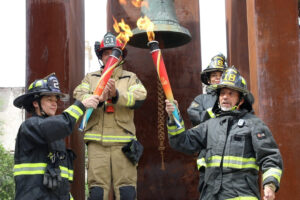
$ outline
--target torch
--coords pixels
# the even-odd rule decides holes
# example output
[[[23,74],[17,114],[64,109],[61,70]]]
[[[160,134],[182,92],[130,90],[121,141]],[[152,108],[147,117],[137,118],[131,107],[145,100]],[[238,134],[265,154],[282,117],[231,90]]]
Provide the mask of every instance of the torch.
[[[121,45],[121,47],[117,48],[117,47],[112,49],[112,52],[107,61],[104,68],[101,76],[99,80],[96,88],[94,92],[93,91],[93,95],[96,95],[101,96],[106,85],[114,70],[119,63],[120,56],[122,55],[122,51],[125,47],[129,39],[132,35],[131,29],[130,28],[123,20],[119,23],[113,18],[115,22],[114,24],[114,28],[117,33],[119,33],[119,34],[116,38]],[[84,130],[91,115],[94,109],[89,107],[86,111],[82,121],[79,127],[79,130],[82,131]],[[122,31],[120,29],[121,27]]]
[[[115,68],[118,65],[120,56],[122,55],[122,50],[119,48],[113,48],[112,51],[111,55],[109,57],[105,66],[102,74],[99,80],[96,88],[94,92],[93,91],[93,95],[96,95],[101,96],[105,87]],[[92,108],[88,108],[86,111],[82,121],[79,127],[79,131],[83,131],[86,126],[89,119],[94,109]]]
[[[138,19],[137,24],[138,28],[147,31],[148,41],[148,45],[150,48],[153,61],[155,66],[156,66],[156,70],[162,86],[166,97],[170,102],[174,102],[174,99],[172,91],[167,72],[165,66],[161,51],[159,47],[159,45],[158,41],[154,40],[155,36],[153,29],[154,29],[154,25],[151,21],[147,16],[144,16],[144,18],[142,17]],[[176,124],[177,128],[182,128],[182,126],[180,123],[180,117],[178,109],[176,105],[174,103],[175,109],[172,114],[174,120]]]

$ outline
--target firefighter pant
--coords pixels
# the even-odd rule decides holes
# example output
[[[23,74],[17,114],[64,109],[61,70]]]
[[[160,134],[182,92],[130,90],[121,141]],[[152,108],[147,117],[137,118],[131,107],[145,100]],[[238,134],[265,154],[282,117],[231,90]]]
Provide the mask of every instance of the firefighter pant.
[[[104,146],[97,142],[88,142],[88,167],[87,165],[88,172],[88,184],[90,189],[93,187],[98,187],[103,188],[104,194],[103,200],[108,200],[108,196],[111,185],[113,185],[114,192],[116,200],[129,199],[136,199],[137,168],[137,166],[132,164],[124,154],[121,149],[124,145],[116,146]]]

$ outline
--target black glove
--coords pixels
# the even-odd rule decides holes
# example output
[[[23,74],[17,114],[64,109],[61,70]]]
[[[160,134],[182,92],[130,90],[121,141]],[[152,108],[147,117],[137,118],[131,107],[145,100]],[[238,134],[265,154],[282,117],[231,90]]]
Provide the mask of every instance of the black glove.
[[[136,140],[132,140],[124,146],[123,145],[122,150],[125,155],[134,165],[137,164],[141,156],[142,156],[143,150],[144,149],[141,143]]]
[[[50,189],[54,189],[53,190],[60,186],[61,182],[62,182],[61,171],[59,168],[60,167],[55,167],[48,164],[46,169],[45,172],[43,180],[43,185]]]

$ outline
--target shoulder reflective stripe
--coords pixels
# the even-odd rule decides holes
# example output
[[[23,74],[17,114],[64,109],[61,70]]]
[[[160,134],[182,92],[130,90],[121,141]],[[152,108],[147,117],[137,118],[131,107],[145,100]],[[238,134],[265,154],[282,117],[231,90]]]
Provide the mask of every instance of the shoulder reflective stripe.
[[[128,98],[126,106],[128,106],[129,107],[134,105],[134,100],[133,93],[131,92],[127,92],[127,98]]]
[[[144,88],[143,85],[139,84],[134,85],[130,86],[128,90],[131,92],[132,92],[139,88]]]
[[[90,89],[90,85],[87,83],[82,83],[78,86],[81,88],[83,88],[89,90]]]
[[[258,198],[257,197],[245,196],[241,196],[239,197],[231,198],[225,200],[258,200]]]
[[[104,142],[129,142],[133,139],[137,139],[136,136],[119,136],[107,135],[103,136],[102,134],[88,133],[86,133],[84,137],[85,140],[89,140],[100,141],[102,140]]]
[[[263,174],[263,181],[269,177],[273,177],[277,179],[278,183],[280,183],[281,178],[282,170],[277,168],[271,168],[269,169],[265,172]]]
[[[75,105],[71,105],[71,106],[67,108],[64,112],[66,112],[76,119],[76,121],[83,115],[83,111],[77,106]]]
[[[74,200],[74,199],[71,194],[70,192],[70,200]]]
[[[216,117],[212,110],[212,108],[208,108],[207,111],[208,113],[211,118],[215,118]]]
[[[21,164],[17,164],[15,165],[13,170],[14,172],[14,176],[23,175],[30,175],[39,174],[43,174],[45,173],[45,169],[47,165],[46,163],[25,163]]]
[[[198,170],[202,167],[206,167],[206,165],[205,158],[203,157],[199,159],[197,159],[197,164]]]

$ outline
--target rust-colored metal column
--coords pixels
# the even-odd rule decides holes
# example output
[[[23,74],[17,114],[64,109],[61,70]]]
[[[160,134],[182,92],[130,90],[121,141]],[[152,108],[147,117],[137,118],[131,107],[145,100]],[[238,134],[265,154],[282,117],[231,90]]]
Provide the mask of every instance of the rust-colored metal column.
[[[226,0],[226,16],[227,38],[227,57],[229,66],[233,65],[237,67],[240,72],[246,80],[249,85],[250,81],[249,69],[248,48],[247,20],[246,1],[234,0]]]
[[[157,75],[149,49],[143,49],[137,48],[127,45],[128,53],[126,60],[125,67],[127,70],[135,72],[144,84],[148,92],[147,98],[142,107],[135,112],[135,122],[137,129],[137,137],[144,147],[144,153],[139,163],[138,170],[138,199],[148,200],[149,199],[176,199],[180,200],[184,199],[195,200],[199,198],[199,193],[197,189],[199,173],[196,168],[196,157],[185,155],[170,148],[165,127],[166,115],[158,116],[158,113],[164,113],[164,96],[158,87]],[[201,83],[200,78],[201,66],[199,11],[199,0],[183,0],[175,2],[176,13],[179,23],[190,31],[192,38],[191,42],[181,47],[168,49],[162,49],[162,52],[175,99],[179,100],[181,115],[182,113],[187,129],[190,125],[186,111],[189,105],[195,96],[201,93]],[[119,21],[124,18],[125,22],[129,24],[132,29],[136,28],[136,21],[140,16],[140,9],[133,7],[129,0],[125,6],[120,5],[118,1],[112,0],[108,0],[108,13],[107,17],[108,23],[108,30],[113,31],[112,24],[113,24],[112,15]],[[161,123],[164,126],[160,127]],[[160,133],[157,132],[162,129]]]
[[[299,157],[300,147],[299,131],[300,129],[300,115],[299,111],[300,101],[300,95],[299,91],[300,83],[300,65],[299,60],[300,56],[299,49],[299,34],[297,6],[297,1],[265,0],[249,0],[247,4],[248,34],[249,50],[250,78],[251,88],[256,100],[255,105],[256,114],[269,126],[278,144],[282,154],[284,163],[284,171],[280,190],[277,194],[277,199],[300,199],[299,181],[300,177],[300,171],[298,170],[300,163]]]
[[[35,79],[44,77],[52,72],[55,72],[60,82],[62,92],[69,94],[71,99],[59,105],[58,112],[59,114],[73,102],[72,93],[76,85],[79,84],[84,75],[84,0],[71,1],[57,0],[28,0],[26,3],[26,41],[27,45],[26,50],[26,87]],[[83,139],[76,129],[72,135],[66,141],[68,147],[73,149],[77,155],[77,159],[75,160],[74,179],[72,186],[72,194],[75,199],[85,199],[84,186],[84,150]]]

